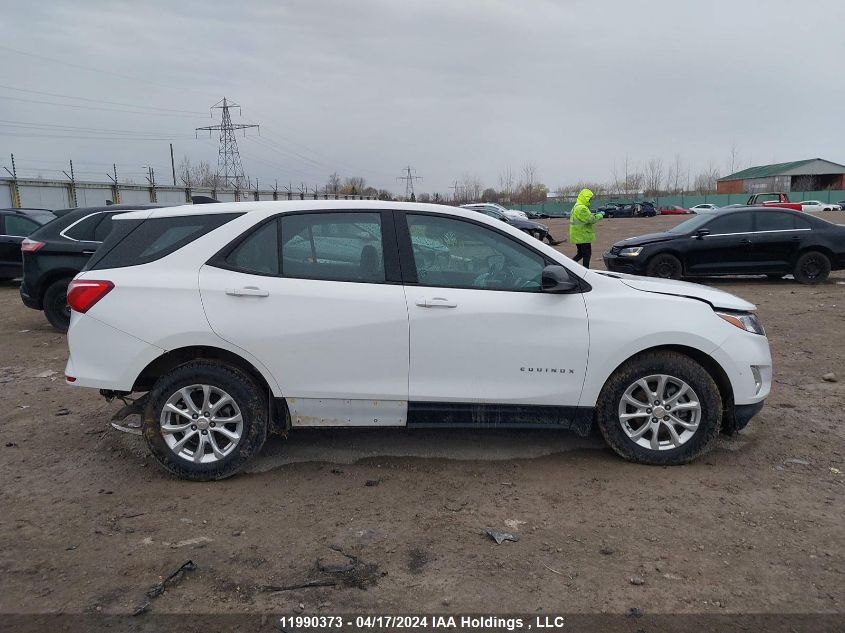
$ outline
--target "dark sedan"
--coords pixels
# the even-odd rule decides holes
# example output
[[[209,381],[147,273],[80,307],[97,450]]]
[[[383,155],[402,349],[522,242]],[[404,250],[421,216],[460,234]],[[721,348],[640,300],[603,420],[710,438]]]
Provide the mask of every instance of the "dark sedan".
[[[19,277],[22,273],[22,258],[20,246],[24,238],[43,225],[56,218],[50,211],[41,209],[0,209],[0,280],[7,280]]]
[[[831,270],[845,269],[845,226],[835,224],[820,218],[794,211],[776,208],[744,207],[693,217],[666,232],[633,237],[616,243],[603,256],[607,270],[673,279],[698,276],[764,274],[772,278],[780,278],[791,273],[800,283],[818,283],[826,280]]]

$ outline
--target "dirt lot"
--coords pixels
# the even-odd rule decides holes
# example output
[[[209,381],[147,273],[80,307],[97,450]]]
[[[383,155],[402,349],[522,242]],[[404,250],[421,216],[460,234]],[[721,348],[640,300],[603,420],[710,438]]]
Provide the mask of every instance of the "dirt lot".
[[[298,432],[290,440],[272,439],[251,471],[221,483],[203,484],[180,482],[157,469],[139,437],[105,431],[118,403],[107,404],[96,392],[64,385],[65,337],[52,331],[41,314],[22,307],[14,284],[0,287],[0,405],[0,613],[130,613],[147,601],[144,592],[189,558],[198,565],[180,583],[150,602],[149,613],[503,612],[626,612],[635,607],[647,613],[842,613],[845,609],[845,529],[843,525],[845,386],[845,273],[838,272],[824,285],[813,287],[762,279],[720,280],[711,283],[756,303],[772,344],[776,381],[765,409],[740,436],[722,439],[710,456],[685,467],[659,468],[626,464],[595,440],[558,432]],[[601,266],[600,254],[612,241],[676,224],[682,217],[608,220],[600,224],[593,267]],[[487,527],[519,532],[520,542],[497,545],[480,533]],[[288,586],[315,580],[331,580],[337,585],[282,591],[261,590],[265,585]],[[318,569],[320,564],[354,567],[342,574]],[[553,233],[561,236],[565,222],[552,220]],[[824,215],[845,224],[845,212]],[[826,372],[834,372],[840,382],[822,381]],[[571,256],[575,248],[565,243],[560,248]]]

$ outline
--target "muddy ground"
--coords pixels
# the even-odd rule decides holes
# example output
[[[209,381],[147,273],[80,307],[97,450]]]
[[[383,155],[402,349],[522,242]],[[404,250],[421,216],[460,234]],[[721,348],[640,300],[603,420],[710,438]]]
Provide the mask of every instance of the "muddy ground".
[[[756,303],[770,339],[775,365],[775,385],[763,411],[738,437],[721,439],[713,452],[692,465],[668,468],[637,466],[620,460],[597,440],[554,431],[493,432],[311,431],[271,440],[249,472],[219,483],[187,483],[164,474],[148,455],[141,438],[108,430],[108,418],[120,405],[103,401],[96,392],[64,385],[65,337],[52,331],[42,315],[21,305],[14,283],[0,289],[0,613],[131,613],[148,601],[148,613],[524,612],[626,613],[635,607],[647,613],[842,613],[845,609],[845,473],[845,272],[818,287],[756,279],[707,281]],[[682,217],[607,220],[600,225],[593,267],[601,267],[600,254],[612,241],[676,224]],[[144,592],[189,558],[198,566],[155,600]],[[498,545],[480,533],[488,527],[520,533],[520,541]],[[311,581],[329,581],[336,585],[267,592]],[[564,221],[552,219],[553,232],[563,234]],[[845,212],[825,215],[845,224]],[[822,381],[827,372],[835,372],[839,382]],[[571,256],[575,248],[565,243],[560,248]]]

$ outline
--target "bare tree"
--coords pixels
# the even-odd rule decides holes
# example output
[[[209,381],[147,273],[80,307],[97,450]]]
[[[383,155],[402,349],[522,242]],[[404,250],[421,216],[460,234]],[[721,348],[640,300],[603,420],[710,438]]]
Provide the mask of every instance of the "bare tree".
[[[341,184],[341,179],[337,172],[333,172],[328,178],[325,189],[327,193],[335,194],[335,195],[339,192]]]
[[[461,183],[465,198],[470,201],[475,202],[480,200],[483,189],[482,183],[477,176],[470,174],[465,174],[462,176]]]
[[[366,187],[366,183],[364,177],[349,177],[344,179],[341,187],[339,193],[347,195],[361,195]]]
[[[515,186],[514,174],[512,169],[509,165],[499,176],[499,186],[501,195],[507,200],[510,200],[514,192]]]
[[[653,158],[647,162],[644,177],[644,187],[646,195],[653,196],[658,195],[661,191],[663,187],[663,163],[661,158]]]
[[[711,159],[708,163],[707,167],[704,169],[695,177],[694,184],[695,191],[702,194],[713,193],[716,191],[716,187],[719,176],[719,171]]]

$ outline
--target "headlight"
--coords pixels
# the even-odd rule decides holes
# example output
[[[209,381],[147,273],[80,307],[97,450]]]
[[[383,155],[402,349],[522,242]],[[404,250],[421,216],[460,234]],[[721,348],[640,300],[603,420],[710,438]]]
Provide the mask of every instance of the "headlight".
[[[623,248],[619,253],[620,256],[625,256],[634,257],[639,255],[643,247],[631,247],[627,248]]]
[[[752,313],[739,313],[715,312],[719,317],[738,328],[748,332],[760,335],[765,335],[765,332],[756,314]]]

